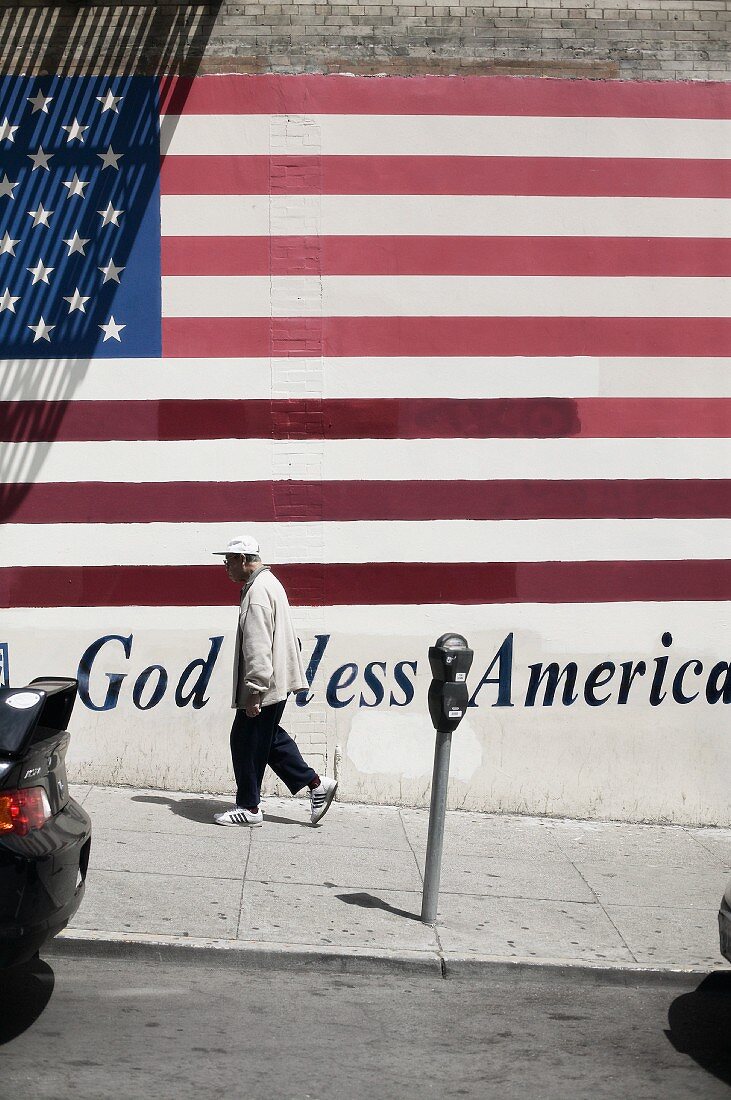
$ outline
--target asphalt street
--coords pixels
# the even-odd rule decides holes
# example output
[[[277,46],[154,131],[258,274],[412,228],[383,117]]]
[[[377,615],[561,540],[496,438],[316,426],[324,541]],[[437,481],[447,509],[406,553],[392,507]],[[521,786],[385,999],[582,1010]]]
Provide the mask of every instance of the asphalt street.
[[[339,977],[318,972],[257,971],[165,962],[56,957],[0,976],[0,1095],[99,1100],[109,1097],[207,1100],[231,1094],[255,1100],[399,1100],[428,1097],[573,1098],[728,1098],[731,1081],[731,974],[651,978],[609,972],[589,978],[582,974],[557,976],[538,967],[505,975],[485,970],[481,980],[383,976]]]

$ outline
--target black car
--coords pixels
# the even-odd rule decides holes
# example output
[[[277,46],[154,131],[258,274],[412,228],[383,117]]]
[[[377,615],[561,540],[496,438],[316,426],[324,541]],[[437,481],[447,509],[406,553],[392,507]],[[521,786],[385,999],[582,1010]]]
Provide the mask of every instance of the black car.
[[[63,929],[75,913],[83,897],[91,842],[91,818],[68,794],[65,760],[69,739],[67,728],[78,690],[77,680],[47,678],[35,680],[24,688],[0,688],[0,968],[24,962],[36,954],[45,941]]]

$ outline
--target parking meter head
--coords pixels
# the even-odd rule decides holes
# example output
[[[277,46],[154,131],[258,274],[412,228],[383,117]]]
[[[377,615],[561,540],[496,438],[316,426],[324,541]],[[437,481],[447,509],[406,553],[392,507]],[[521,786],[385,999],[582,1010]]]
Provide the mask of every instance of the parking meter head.
[[[428,695],[428,703],[431,720],[438,733],[447,733],[455,730],[464,716],[467,707],[469,695],[466,684],[462,683],[450,683],[434,679],[431,684]]]
[[[429,660],[433,678],[429,689],[428,700],[430,716],[435,729],[440,733],[447,733],[455,730],[464,716],[468,702],[468,693],[466,680],[473,658],[473,653],[463,635],[451,632],[443,634],[429,650]]]
[[[473,658],[473,653],[464,637],[456,633],[444,633],[429,650],[429,660],[433,678],[446,683],[464,683],[471,666]]]
[[[434,645],[437,647],[455,649],[461,649],[468,648],[467,640],[461,634],[454,632],[447,632],[439,637]]]

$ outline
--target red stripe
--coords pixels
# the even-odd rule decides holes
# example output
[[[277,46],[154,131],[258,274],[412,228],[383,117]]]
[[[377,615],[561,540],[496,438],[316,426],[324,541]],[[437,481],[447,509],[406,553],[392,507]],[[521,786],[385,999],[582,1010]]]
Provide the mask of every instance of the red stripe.
[[[274,572],[282,580],[294,605],[420,604],[573,603],[655,601],[723,601],[731,599],[731,561],[686,561],[592,562],[449,563],[449,569],[435,570],[432,563],[386,563],[276,566]],[[51,567],[0,568],[0,607],[107,606],[187,606],[236,604],[236,592],[220,566],[167,566]]]
[[[731,196],[731,161],[618,158],[422,156],[216,156],[170,155],[162,159],[160,175],[161,194],[190,195],[346,194],[351,195],[476,195],[690,197],[723,198]]]
[[[271,355],[273,346],[272,333],[275,323],[271,318],[162,318],[163,357],[259,357]],[[313,325],[293,318],[291,323],[292,343],[296,342],[297,350],[288,353],[300,355],[318,354],[322,342],[317,331],[314,346],[312,340]]]
[[[5,485],[0,498],[0,522],[59,524],[67,523],[236,522],[244,515],[248,522],[439,520],[496,520],[629,518],[731,518],[731,480],[525,481],[376,481],[173,483],[49,483]]]
[[[171,440],[271,438],[283,439],[587,438],[649,438],[662,437],[715,438],[731,436],[731,398],[606,398],[398,399],[369,399],[282,400],[278,401],[204,400],[27,402],[0,402],[0,439],[13,442],[136,440]]]
[[[699,238],[504,237],[422,236],[220,237],[163,237],[162,242],[162,274],[190,276],[265,275],[463,275],[724,277],[731,275],[731,239]]]
[[[581,436],[592,438],[692,437],[721,438],[731,436],[731,399],[723,398],[646,398],[598,399],[590,398],[576,401]]]
[[[332,356],[587,356],[720,357],[731,355],[731,318],[497,317],[384,317],[292,318],[189,318],[162,318],[163,355],[167,357]]]
[[[731,118],[731,88],[727,83],[598,81],[502,77],[392,77],[388,79],[331,75],[285,75],[265,74],[253,76],[229,75],[197,77],[163,77],[160,83],[160,111],[164,114],[281,114],[285,113],[328,114],[427,114],[644,117]]]

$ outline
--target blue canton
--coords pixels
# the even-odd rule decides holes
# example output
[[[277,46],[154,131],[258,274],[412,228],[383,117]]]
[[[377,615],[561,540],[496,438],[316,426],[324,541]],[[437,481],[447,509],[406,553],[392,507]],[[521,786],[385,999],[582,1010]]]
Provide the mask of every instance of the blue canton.
[[[152,78],[130,77],[30,78],[0,77],[0,357],[4,359],[160,357],[161,327],[159,136],[156,82]]]

